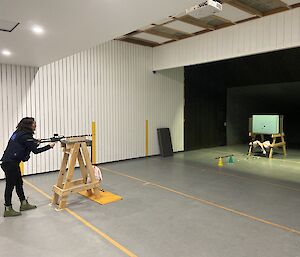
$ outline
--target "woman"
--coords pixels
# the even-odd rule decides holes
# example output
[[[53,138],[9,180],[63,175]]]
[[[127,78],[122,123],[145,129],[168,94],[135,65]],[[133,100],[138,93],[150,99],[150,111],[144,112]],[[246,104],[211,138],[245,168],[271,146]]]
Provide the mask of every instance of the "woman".
[[[23,181],[21,176],[20,165],[19,167],[21,161],[25,162],[29,160],[31,152],[38,154],[53,148],[55,144],[50,144],[44,147],[38,148],[39,141],[33,138],[34,131],[36,130],[36,123],[34,119],[35,118],[27,117],[21,120],[17,126],[16,130],[11,137],[9,141],[6,149],[1,159],[2,162],[1,167],[5,174],[6,183],[5,194],[5,204],[4,217],[10,217],[17,216],[21,215],[21,211],[31,210],[36,208],[38,208],[34,205],[29,204],[24,194],[23,185]],[[11,198],[12,200],[12,193],[15,186],[16,188],[16,192],[19,198],[21,203],[20,208],[20,212],[15,211],[12,207]]]

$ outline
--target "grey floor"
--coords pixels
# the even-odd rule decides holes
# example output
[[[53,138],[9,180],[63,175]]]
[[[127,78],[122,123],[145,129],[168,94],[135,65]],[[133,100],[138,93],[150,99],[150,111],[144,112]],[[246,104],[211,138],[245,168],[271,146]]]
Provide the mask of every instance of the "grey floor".
[[[68,208],[136,255],[142,257],[193,257],[300,257],[300,152],[289,150],[286,159],[279,154],[275,155],[273,160],[257,157],[248,158],[244,153],[248,150],[243,146],[213,148],[176,154],[173,158],[162,159],[158,157],[119,162],[100,166],[104,175],[104,188],[109,191],[120,194],[125,200],[103,206],[77,195],[70,197]],[[101,256],[106,257],[129,256],[118,248],[77,220],[66,211],[57,212],[48,204],[50,200],[26,184],[25,189],[30,199],[38,204],[39,209],[26,213],[21,217],[9,219],[0,218],[0,256],[22,256],[27,257],[44,256]],[[28,181],[51,195],[51,186],[55,183],[57,172],[26,177]],[[227,164],[224,158],[224,168],[218,168],[216,157],[228,154],[235,154],[235,164]],[[3,180],[0,184],[1,195],[4,189]],[[17,207],[17,198],[14,202]]]

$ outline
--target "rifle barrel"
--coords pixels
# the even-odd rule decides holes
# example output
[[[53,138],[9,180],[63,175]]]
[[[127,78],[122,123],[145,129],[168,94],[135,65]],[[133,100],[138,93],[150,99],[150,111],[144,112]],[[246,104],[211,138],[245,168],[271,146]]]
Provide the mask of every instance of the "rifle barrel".
[[[59,142],[63,139],[66,139],[80,137],[89,137],[93,136],[90,134],[80,135],[64,136],[59,136],[58,134],[54,134],[54,136],[50,138],[44,138],[39,140],[37,139],[29,139],[26,141],[31,142],[43,143],[54,142]]]

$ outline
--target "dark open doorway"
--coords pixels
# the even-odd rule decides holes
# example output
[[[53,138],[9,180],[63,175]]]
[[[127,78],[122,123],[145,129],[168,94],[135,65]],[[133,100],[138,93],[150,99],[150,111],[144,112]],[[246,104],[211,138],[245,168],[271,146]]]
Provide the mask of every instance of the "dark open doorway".
[[[184,109],[185,120],[184,128],[185,134],[185,150],[192,150],[201,148],[225,145],[226,143],[226,128],[224,123],[226,120],[226,89],[216,83],[210,83],[210,77],[202,74],[209,71],[209,64],[205,67],[193,66],[185,68],[185,111]]]
[[[287,137],[290,141],[290,145],[296,146],[300,144],[296,139],[300,138],[300,122],[297,121],[300,114],[300,101],[295,101],[295,94],[300,91],[300,72],[299,64],[300,56],[300,48],[293,48],[280,51],[244,57],[204,64],[185,67],[185,122],[184,126],[185,132],[185,150],[191,150],[222,145],[242,143],[247,141],[248,120],[246,119],[253,113],[279,113],[285,115],[285,121]],[[232,97],[233,88],[238,88],[239,98]],[[251,91],[245,87],[253,87]],[[240,120],[238,120],[236,115],[240,115]],[[291,93],[291,87],[293,87],[293,93]],[[247,109],[245,103],[248,102]],[[234,131],[239,130],[239,134]]]

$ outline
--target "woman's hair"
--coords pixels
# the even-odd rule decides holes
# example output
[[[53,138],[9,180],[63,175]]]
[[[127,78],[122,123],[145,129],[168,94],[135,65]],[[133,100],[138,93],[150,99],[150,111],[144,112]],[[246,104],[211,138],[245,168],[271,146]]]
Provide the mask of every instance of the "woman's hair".
[[[30,117],[26,117],[22,119],[21,120],[18,124],[16,128],[18,130],[24,130],[32,132],[34,132],[32,128],[33,123],[35,122],[34,118]]]

